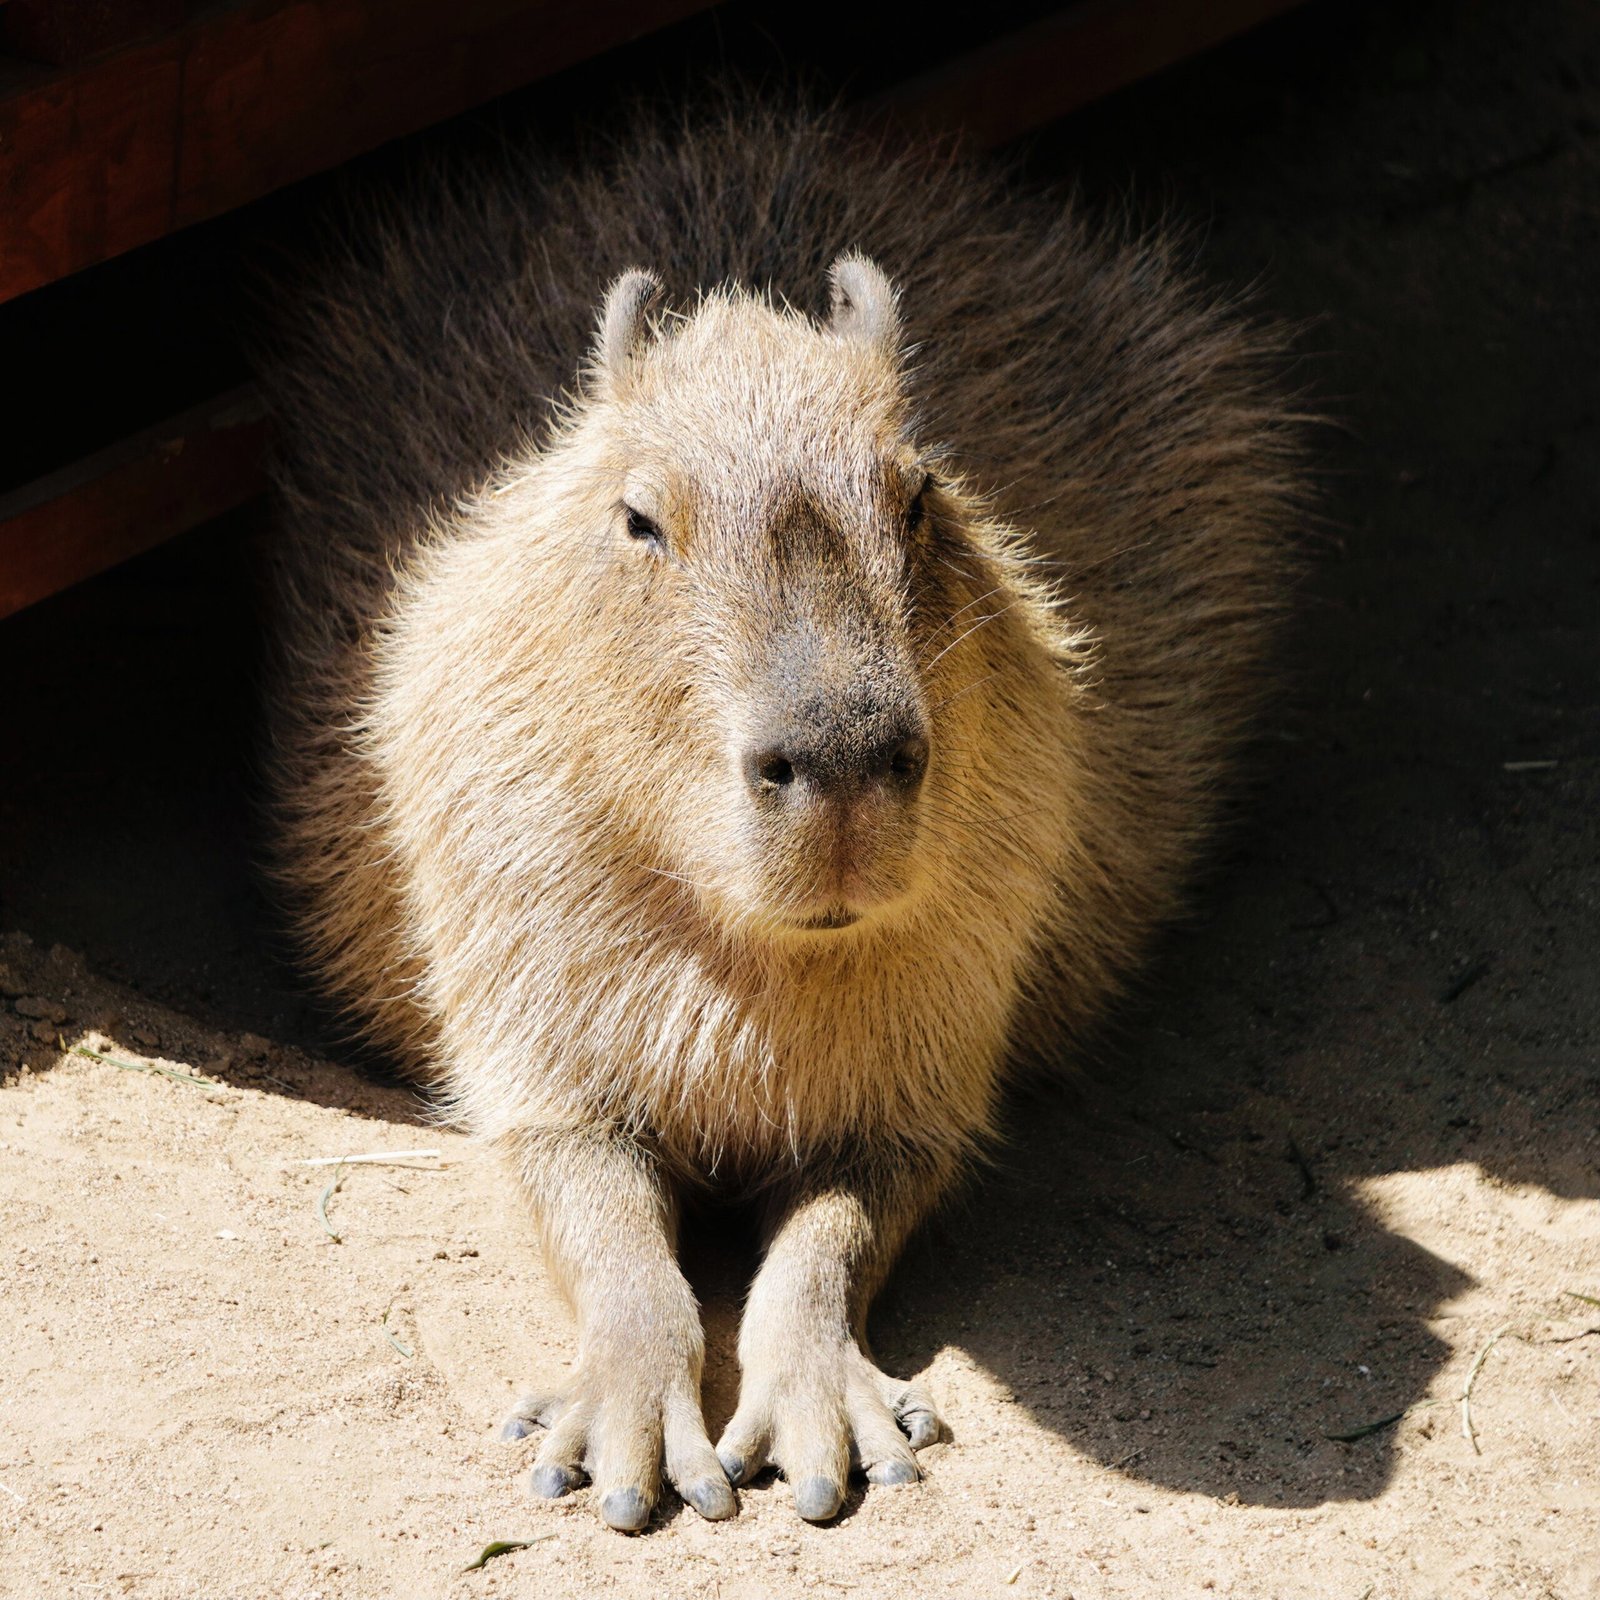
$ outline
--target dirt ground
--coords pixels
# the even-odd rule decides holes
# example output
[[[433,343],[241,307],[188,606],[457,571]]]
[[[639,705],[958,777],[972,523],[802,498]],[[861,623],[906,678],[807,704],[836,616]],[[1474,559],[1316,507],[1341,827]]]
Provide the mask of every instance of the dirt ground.
[[[744,1493],[737,1521],[708,1526],[669,1499],[643,1537],[604,1532],[582,1495],[550,1505],[526,1493],[529,1447],[497,1444],[492,1427],[520,1387],[569,1359],[572,1339],[504,1183],[461,1137],[428,1126],[418,1100],[338,1042],[280,957],[250,871],[253,624],[245,526],[207,532],[0,627],[6,760],[1,796],[0,1060],[0,1596],[215,1600],[816,1594],[1384,1600],[1600,1597],[1600,405],[1600,24],[1586,3],[1318,6],[1049,131],[1030,159],[1101,200],[1130,190],[1198,220],[1212,271],[1265,281],[1268,305],[1311,326],[1307,375],[1347,424],[1326,439],[1328,521],[1303,618],[1299,709],[1271,730],[1269,772],[1194,925],[1178,934],[1081,1089],[1020,1099],[997,1168],[915,1244],[874,1320],[883,1365],[927,1377],[953,1429],[918,1487],[854,1497],[835,1527],[804,1526],[770,1480]],[[748,1255],[720,1235],[690,1242],[710,1326],[712,1431],[732,1406],[732,1322]],[[397,1165],[305,1166],[307,1159],[418,1148],[440,1152]],[[492,1540],[533,1542],[464,1572]]]

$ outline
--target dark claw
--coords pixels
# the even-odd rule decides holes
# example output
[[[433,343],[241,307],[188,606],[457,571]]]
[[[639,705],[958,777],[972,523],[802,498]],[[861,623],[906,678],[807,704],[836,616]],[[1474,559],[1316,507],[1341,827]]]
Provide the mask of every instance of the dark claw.
[[[565,1495],[573,1486],[574,1479],[566,1469],[558,1465],[549,1464],[533,1468],[531,1483],[533,1494],[543,1498],[558,1498]]]
[[[603,1498],[600,1509],[602,1518],[610,1526],[621,1531],[633,1532],[643,1528],[649,1519],[649,1509],[642,1494],[637,1488],[627,1487],[612,1490]]]
[[[901,1419],[903,1426],[907,1431],[911,1447],[916,1450],[938,1442],[943,1434],[939,1419],[930,1412],[920,1411],[909,1414]]]
[[[498,1436],[502,1442],[515,1442],[529,1436],[533,1431],[533,1424],[520,1415],[514,1415],[507,1418],[501,1426]]]
[[[723,1520],[733,1515],[736,1509],[736,1502],[729,1482],[707,1478],[688,1484],[683,1491],[683,1498],[701,1515],[709,1520]]]
[[[796,1485],[794,1499],[797,1512],[805,1521],[820,1522],[830,1520],[839,1512],[843,1497],[839,1485],[824,1476],[813,1476]]]
[[[920,1472],[914,1463],[898,1459],[893,1459],[876,1464],[868,1470],[866,1475],[870,1483],[880,1485],[903,1485],[919,1481]]]
[[[738,1485],[742,1482],[745,1472],[745,1464],[742,1458],[730,1452],[718,1451],[718,1458],[731,1485]]]

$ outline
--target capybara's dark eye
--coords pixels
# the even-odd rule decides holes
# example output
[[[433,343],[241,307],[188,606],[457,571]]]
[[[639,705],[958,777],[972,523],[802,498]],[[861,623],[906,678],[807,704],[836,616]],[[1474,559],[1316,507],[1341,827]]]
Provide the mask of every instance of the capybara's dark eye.
[[[640,512],[631,507],[625,507],[628,534],[633,538],[658,544],[663,542],[661,532],[657,524]]]

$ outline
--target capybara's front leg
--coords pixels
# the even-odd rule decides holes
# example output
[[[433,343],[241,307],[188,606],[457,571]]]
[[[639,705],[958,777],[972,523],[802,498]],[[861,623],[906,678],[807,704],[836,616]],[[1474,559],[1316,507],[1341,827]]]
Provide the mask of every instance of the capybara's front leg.
[[[797,1512],[810,1521],[826,1521],[838,1513],[851,1467],[859,1467],[874,1484],[904,1484],[920,1478],[912,1451],[938,1440],[943,1425],[924,1389],[881,1373],[866,1353],[864,1326],[868,1305],[911,1230],[945,1187],[948,1173],[924,1165],[902,1163],[885,1153],[810,1172],[772,1210],[769,1245],[747,1303],[738,1344],[742,1376],[739,1406],[717,1449],[730,1481],[745,1482],[769,1462],[779,1467],[792,1486]]]
[[[590,1127],[526,1130],[509,1143],[518,1174],[540,1228],[547,1264],[572,1305],[579,1323],[579,1358],[574,1376],[561,1390],[525,1398],[504,1425],[503,1436],[518,1439],[536,1422],[547,1427],[532,1474],[533,1492],[548,1497],[560,1496],[588,1475],[602,1519],[616,1529],[635,1531],[647,1523],[664,1473],[685,1501],[707,1518],[727,1517],[735,1508],[734,1496],[705,1430],[700,1399],[704,1341],[697,1303],[674,1258],[676,1210],[672,1188],[654,1156],[639,1142],[607,1128]]]

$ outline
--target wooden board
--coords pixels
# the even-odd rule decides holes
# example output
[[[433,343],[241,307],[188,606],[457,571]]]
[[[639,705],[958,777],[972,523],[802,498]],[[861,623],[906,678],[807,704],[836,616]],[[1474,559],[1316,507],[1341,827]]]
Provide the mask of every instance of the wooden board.
[[[72,69],[18,69],[0,90],[0,298],[10,298],[250,200],[705,8],[709,0],[241,0],[204,9],[178,28]]]
[[[61,65],[82,60],[179,25],[186,16],[186,0],[0,0],[0,50],[30,61]]]
[[[253,390],[241,389],[217,398],[0,499],[0,617],[6,616],[237,506],[265,488],[262,465],[269,433],[263,405]]]

